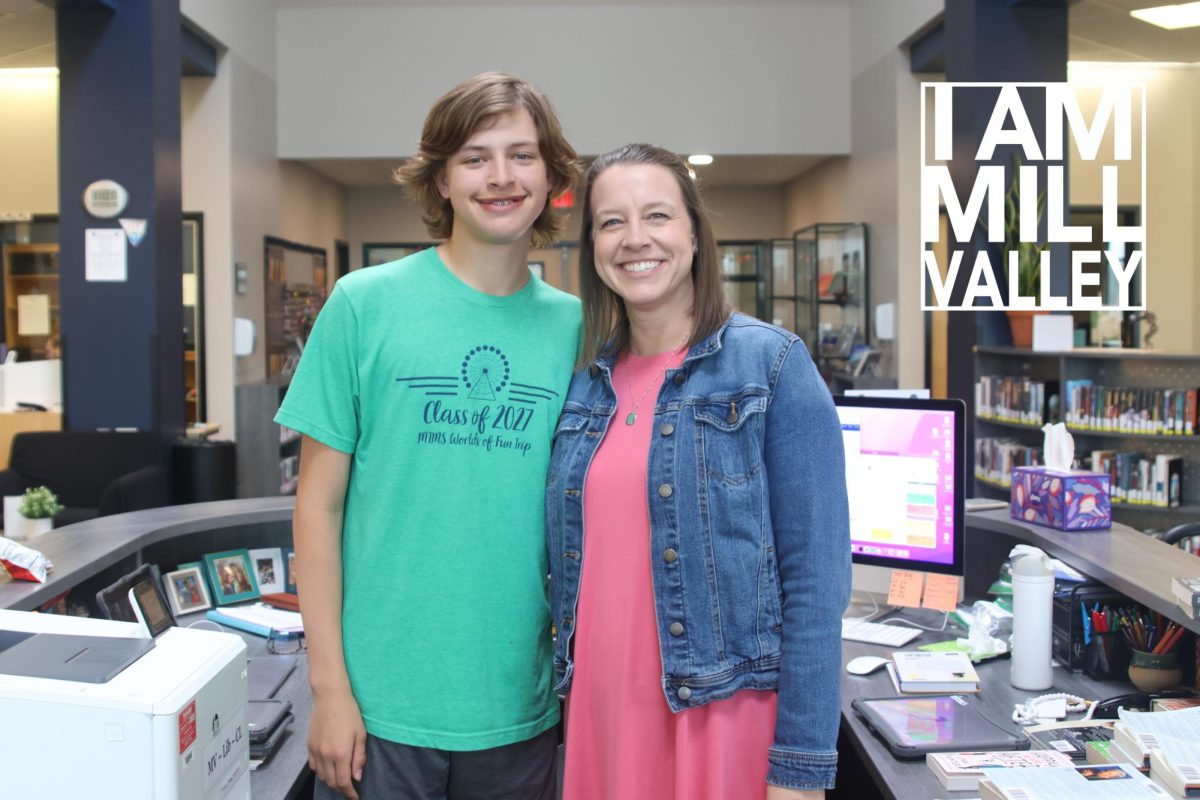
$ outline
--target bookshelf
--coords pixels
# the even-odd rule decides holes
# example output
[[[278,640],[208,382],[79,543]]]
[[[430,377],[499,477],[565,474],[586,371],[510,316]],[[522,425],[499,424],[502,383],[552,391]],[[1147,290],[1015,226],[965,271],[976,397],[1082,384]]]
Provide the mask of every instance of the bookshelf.
[[[235,390],[236,401],[238,498],[265,497],[295,494],[299,472],[300,434],[273,421],[288,387],[285,384],[270,382],[238,385]]]
[[[1088,348],[1059,352],[1038,352],[1014,347],[977,347],[975,353],[976,417],[974,427],[977,453],[988,446],[980,440],[1002,440],[1012,444],[1020,454],[1041,463],[1040,450],[1043,440],[1039,415],[1047,422],[1067,421],[1071,406],[1069,387],[1086,385],[1127,389],[1124,398],[1133,404],[1154,405],[1154,390],[1200,388],[1200,354],[1182,354],[1143,350]],[[1200,423],[1192,435],[1098,428],[1069,424],[1079,465],[1089,469],[1092,451],[1140,452],[1151,461],[1158,454],[1179,455],[1183,465],[1181,505],[1173,507],[1114,502],[1114,520],[1145,531],[1161,531],[1185,522],[1200,520]],[[976,463],[976,495],[1004,499],[1010,491],[996,470],[986,471],[987,463]],[[991,388],[993,401],[999,396],[1011,410],[989,418],[980,398]],[[1041,396],[1032,387],[1038,383],[1045,387]]]

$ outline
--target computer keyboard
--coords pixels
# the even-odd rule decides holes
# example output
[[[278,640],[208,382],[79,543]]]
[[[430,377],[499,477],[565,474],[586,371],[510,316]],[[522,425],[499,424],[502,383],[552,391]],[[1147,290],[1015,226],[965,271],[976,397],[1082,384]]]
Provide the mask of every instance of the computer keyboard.
[[[843,618],[841,639],[857,641],[894,647],[901,647],[919,635],[921,631],[916,628],[870,622],[859,619]]]

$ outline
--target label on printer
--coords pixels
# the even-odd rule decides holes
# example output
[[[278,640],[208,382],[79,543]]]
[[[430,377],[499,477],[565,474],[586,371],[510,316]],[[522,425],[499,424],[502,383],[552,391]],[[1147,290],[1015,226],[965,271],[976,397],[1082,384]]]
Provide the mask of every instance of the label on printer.
[[[179,712],[179,752],[181,756],[195,742],[197,733],[196,710],[196,702],[194,699]]]
[[[222,725],[204,750],[205,770],[204,792],[206,796],[213,785],[222,783],[222,794],[241,773],[248,764],[248,734],[244,726],[244,713],[237,721]]]

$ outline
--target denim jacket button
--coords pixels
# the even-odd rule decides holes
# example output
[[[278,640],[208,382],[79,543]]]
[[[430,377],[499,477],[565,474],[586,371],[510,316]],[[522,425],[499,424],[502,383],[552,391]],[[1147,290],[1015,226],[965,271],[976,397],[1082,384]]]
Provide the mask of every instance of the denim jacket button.
[[[663,558],[666,563],[674,563],[677,559],[677,551],[673,549],[669,548],[663,552]]]
[[[673,424],[669,423],[663,423],[660,427],[659,431],[661,435],[665,437],[670,435],[674,432],[674,428]]]
[[[673,489],[670,484],[664,483],[659,486],[658,490],[658,494],[663,498],[669,498],[673,493]]]
[[[680,687],[677,691],[677,696],[680,700],[687,701],[691,698],[692,692],[689,687],[683,686],[685,687]]]
[[[676,386],[682,386],[685,381],[685,375],[682,371],[675,374],[673,381]]]
[[[682,623],[678,622],[675,622],[670,625],[669,630],[670,634],[677,637],[682,635],[684,631],[684,627]]]

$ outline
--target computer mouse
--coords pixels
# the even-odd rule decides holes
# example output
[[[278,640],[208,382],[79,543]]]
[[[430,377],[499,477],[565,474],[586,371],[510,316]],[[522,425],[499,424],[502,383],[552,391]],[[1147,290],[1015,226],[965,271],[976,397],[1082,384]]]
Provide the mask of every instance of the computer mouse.
[[[875,671],[889,663],[890,659],[876,656],[861,656],[850,660],[846,665],[846,669],[849,673],[859,675],[866,675]]]

